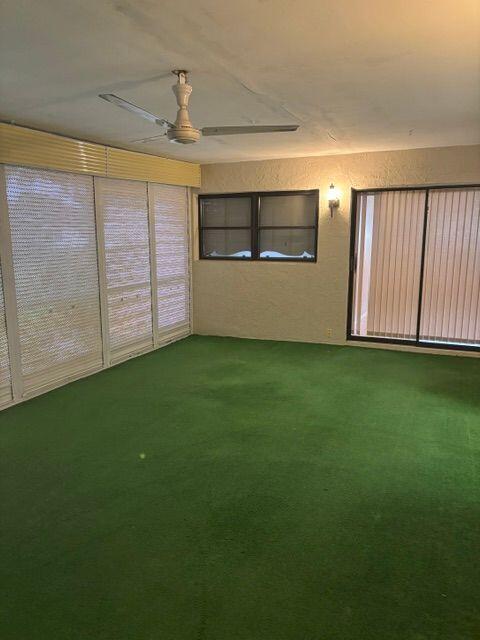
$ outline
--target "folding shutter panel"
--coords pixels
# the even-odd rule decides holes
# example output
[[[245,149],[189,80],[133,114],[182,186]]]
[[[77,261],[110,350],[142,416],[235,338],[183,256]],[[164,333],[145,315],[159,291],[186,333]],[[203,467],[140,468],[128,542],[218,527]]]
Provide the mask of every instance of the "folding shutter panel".
[[[143,182],[100,178],[96,178],[96,200],[99,223],[103,226],[107,303],[110,362],[118,362],[125,358],[153,347],[150,268],[149,235],[147,199],[147,185]]]
[[[11,376],[10,369],[10,364],[6,330],[5,311],[3,291],[2,274],[0,264],[0,408],[12,400]]]
[[[428,342],[475,345],[480,344],[480,188],[431,190],[430,195],[426,242],[420,340]]]
[[[352,334],[360,336],[383,337],[402,339],[416,339],[424,212],[426,191],[387,191],[376,193],[363,193],[359,195],[357,203],[356,245],[355,250],[356,266],[352,320]]]
[[[5,172],[17,302],[18,327],[23,381],[26,396],[46,385],[57,384],[93,371],[102,366],[102,351],[93,188],[93,179],[88,176],[17,167],[6,167]]]
[[[156,342],[160,344],[183,337],[190,333],[190,302],[188,220],[187,190],[183,187],[155,184],[149,184],[150,210],[153,218],[154,270],[156,278],[157,315]]]

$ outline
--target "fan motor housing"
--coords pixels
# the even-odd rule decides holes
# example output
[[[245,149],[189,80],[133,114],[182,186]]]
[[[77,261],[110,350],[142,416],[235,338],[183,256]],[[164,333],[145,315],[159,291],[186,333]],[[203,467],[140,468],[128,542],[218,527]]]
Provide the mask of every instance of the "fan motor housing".
[[[197,142],[200,138],[200,131],[192,127],[175,127],[167,130],[167,136],[170,141],[176,143],[185,144],[189,144]]]

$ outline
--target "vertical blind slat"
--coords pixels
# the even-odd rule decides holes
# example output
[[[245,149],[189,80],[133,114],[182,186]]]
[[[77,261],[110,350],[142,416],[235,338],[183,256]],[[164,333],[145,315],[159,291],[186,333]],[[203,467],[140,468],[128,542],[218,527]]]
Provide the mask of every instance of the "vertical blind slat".
[[[356,231],[356,247],[365,245],[366,219],[366,212],[367,196],[361,193],[359,201],[359,216]],[[362,308],[360,304],[357,304],[357,300],[362,300],[362,292],[363,280],[362,278],[358,278],[355,283],[354,294],[354,301],[353,305],[354,313],[354,322],[355,330],[359,330],[361,320]],[[365,250],[359,253],[361,254],[356,254],[358,268],[363,274],[363,266],[365,254]]]

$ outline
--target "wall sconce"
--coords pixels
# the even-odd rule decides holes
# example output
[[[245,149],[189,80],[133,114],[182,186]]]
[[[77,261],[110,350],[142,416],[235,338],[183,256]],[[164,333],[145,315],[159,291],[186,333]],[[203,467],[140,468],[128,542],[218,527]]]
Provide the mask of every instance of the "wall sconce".
[[[332,182],[328,192],[328,202],[330,210],[331,216],[333,218],[334,209],[338,208],[340,203],[339,198],[339,192]]]

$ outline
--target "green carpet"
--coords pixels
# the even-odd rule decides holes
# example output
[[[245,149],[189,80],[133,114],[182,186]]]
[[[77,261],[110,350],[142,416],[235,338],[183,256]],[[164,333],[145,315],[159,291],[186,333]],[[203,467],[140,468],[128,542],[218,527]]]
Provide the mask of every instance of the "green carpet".
[[[359,348],[218,338],[193,337],[0,413],[2,528],[2,640],[472,640],[480,638],[480,503],[479,480],[480,432],[480,360]]]

